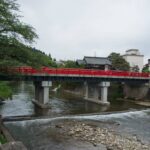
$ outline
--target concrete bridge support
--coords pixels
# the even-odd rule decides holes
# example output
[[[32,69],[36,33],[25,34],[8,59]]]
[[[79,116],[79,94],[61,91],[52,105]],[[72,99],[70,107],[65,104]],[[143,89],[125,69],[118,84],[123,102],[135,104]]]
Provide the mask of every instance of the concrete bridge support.
[[[85,90],[84,99],[95,103],[102,104],[107,104],[105,105],[109,104],[108,99],[107,101],[108,93],[108,87],[110,86],[110,82],[102,82],[99,84],[95,83],[91,83],[86,81],[84,83]]]
[[[89,86],[87,81],[85,81],[84,84],[85,89],[84,98],[87,99],[88,99],[89,95],[88,97],[89,90]]]
[[[35,88],[35,98],[34,103],[37,105],[42,108],[47,108],[48,106],[49,105],[45,105],[48,103],[49,99],[49,89],[52,85],[52,82],[50,81],[40,81],[42,82],[36,81],[38,82],[34,82]]]
[[[108,99],[108,87],[110,86],[110,82],[102,82],[100,83],[101,91],[101,99],[100,99],[102,104],[109,104]]]

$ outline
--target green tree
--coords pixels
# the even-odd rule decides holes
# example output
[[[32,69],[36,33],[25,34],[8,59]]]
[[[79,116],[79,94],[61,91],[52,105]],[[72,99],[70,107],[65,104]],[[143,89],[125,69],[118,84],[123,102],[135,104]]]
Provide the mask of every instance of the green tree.
[[[112,63],[112,69],[114,70],[118,70],[129,71],[130,67],[128,62],[118,53],[113,53],[115,52],[111,53],[108,57]]]
[[[128,62],[118,53],[113,53],[115,52],[111,53],[108,57],[112,63],[112,69],[114,70],[129,71],[130,67]],[[118,98],[123,97],[123,85],[119,82],[114,82],[113,84],[112,82],[110,89],[109,97],[112,101],[113,99],[116,100]]]
[[[19,12],[19,6],[16,2],[16,0],[0,0],[0,64],[1,66],[6,65],[15,65],[20,64],[20,59],[23,64],[24,64],[25,61],[29,54],[29,53],[25,50],[30,48],[30,47],[25,45],[30,44],[35,41],[33,40],[38,37],[34,30],[34,28],[20,21],[20,16],[16,14]]]
[[[0,82],[0,102],[2,99],[6,99],[12,96],[12,91],[8,83],[9,82],[1,81]]]
[[[66,69],[67,68],[78,68],[78,67],[75,61],[69,60],[67,61],[66,61],[64,65]]]
[[[150,72],[149,67],[149,65],[148,64],[144,65],[144,66],[142,70],[142,72],[149,73]]]
[[[29,56],[27,60],[29,61],[25,63],[31,66],[33,66],[37,68],[38,67],[45,66],[49,67],[49,66],[53,67],[57,67],[57,65],[55,61],[50,57],[48,56],[50,55],[47,55],[41,51],[36,49],[32,49],[32,50],[33,51],[29,50]]]
[[[19,11],[19,6],[16,2],[16,0],[0,0],[0,36],[4,41],[3,43],[5,44],[6,41],[6,44],[14,44],[26,42],[32,43],[33,42],[36,37],[37,39],[37,35],[34,31],[34,28],[29,25],[26,24],[20,21],[20,16],[15,13]]]
[[[52,60],[50,53],[49,56],[47,55],[43,52],[34,48],[30,47],[30,44],[38,37],[36,33],[35,32],[34,28],[20,21],[20,16],[16,14],[19,12],[19,6],[16,2],[16,0],[0,0],[0,67],[13,66],[18,66],[27,65],[35,67],[45,66],[49,66],[56,67],[56,63]]]
[[[69,60],[65,62],[64,65],[65,68],[84,68],[84,65],[78,65],[76,62],[76,61]]]

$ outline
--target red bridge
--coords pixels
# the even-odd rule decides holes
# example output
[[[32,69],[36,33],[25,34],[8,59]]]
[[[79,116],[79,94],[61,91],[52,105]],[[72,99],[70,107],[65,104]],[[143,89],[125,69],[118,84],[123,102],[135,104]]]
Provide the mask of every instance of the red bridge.
[[[99,80],[108,81],[119,81],[117,80],[124,81],[140,81],[145,82],[149,81],[150,77],[149,73],[127,72],[129,71],[116,71],[110,70],[106,71],[102,70],[82,69],[74,68],[53,68],[43,67],[39,69],[33,69],[35,68],[24,66],[26,67],[19,67],[8,69],[8,74],[2,73],[0,75],[0,80],[13,80],[17,79],[26,80],[31,80],[35,81],[40,80],[38,81],[51,80],[75,80],[73,81],[81,80],[85,81],[86,80],[90,80],[95,81]]]
[[[106,71],[102,70],[80,69],[70,68],[53,68],[43,67],[39,69],[35,69],[31,67],[17,67],[15,68],[10,68],[6,69],[6,68],[0,70],[0,80],[14,80],[19,81],[17,80],[30,81],[34,81],[35,91],[35,99],[34,103],[39,106],[37,107],[45,108],[49,100],[49,89],[52,85],[52,81],[70,81],[74,82],[75,81],[80,82],[84,82],[85,92],[84,98],[87,100],[98,103],[106,104],[110,104],[107,100],[107,95],[108,87],[110,86],[110,82],[107,81],[133,82],[137,84],[138,83],[148,83],[150,78],[149,73],[125,72],[127,71],[114,71],[110,70]],[[94,91],[95,89],[93,98],[89,97],[89,93],[91,94],[89,90],[90,86],[91,82],[95,82],[93,83],[95,84]],[[101,91],[99,96],[99,87]],[[99,98],[100,96],[100,100],[99,102]]]

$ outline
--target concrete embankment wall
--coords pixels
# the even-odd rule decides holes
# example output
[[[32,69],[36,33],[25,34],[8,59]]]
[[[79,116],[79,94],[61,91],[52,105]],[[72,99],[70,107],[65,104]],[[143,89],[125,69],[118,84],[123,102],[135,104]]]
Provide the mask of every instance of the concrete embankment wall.
[[[124,97],[127,98],[138,100],[150,99],[150,90],[149,85],[148,83],[142,84],[135,84],[131,83],[133,84],[129,83],[131,84],[127,83],[129,84],[124,84]]]
[[[8,142],[4,144],[0,144],[0,150],[27,150],[27,149],[23,143],[19,141],[15,141],[15,138],[11,135],[9,131],[5,126],[3,123],[1,116],[0,117],[0,134],[2,134],[6,140]]]

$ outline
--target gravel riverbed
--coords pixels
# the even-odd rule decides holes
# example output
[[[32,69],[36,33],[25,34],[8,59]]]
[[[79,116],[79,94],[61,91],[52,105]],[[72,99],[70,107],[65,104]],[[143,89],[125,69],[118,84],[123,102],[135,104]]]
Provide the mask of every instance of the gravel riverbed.
[[[64,137],[67,137],[76,141],[86,142],[90,143],[93,147],[97,147],[97,149],[102,150],[150,150],[150,145],[144,143],[134,135],[132,136],[126,135],[122,135],[113,130],[114,126],[108,128],[107,125],[104,124],[100,126],[98,126],[92,123],[87,122],[83,122],[75,120],[71,121],[66,121],[61,124],[58,124],[54,126],[59,130],[60,130],[60,134]]]

